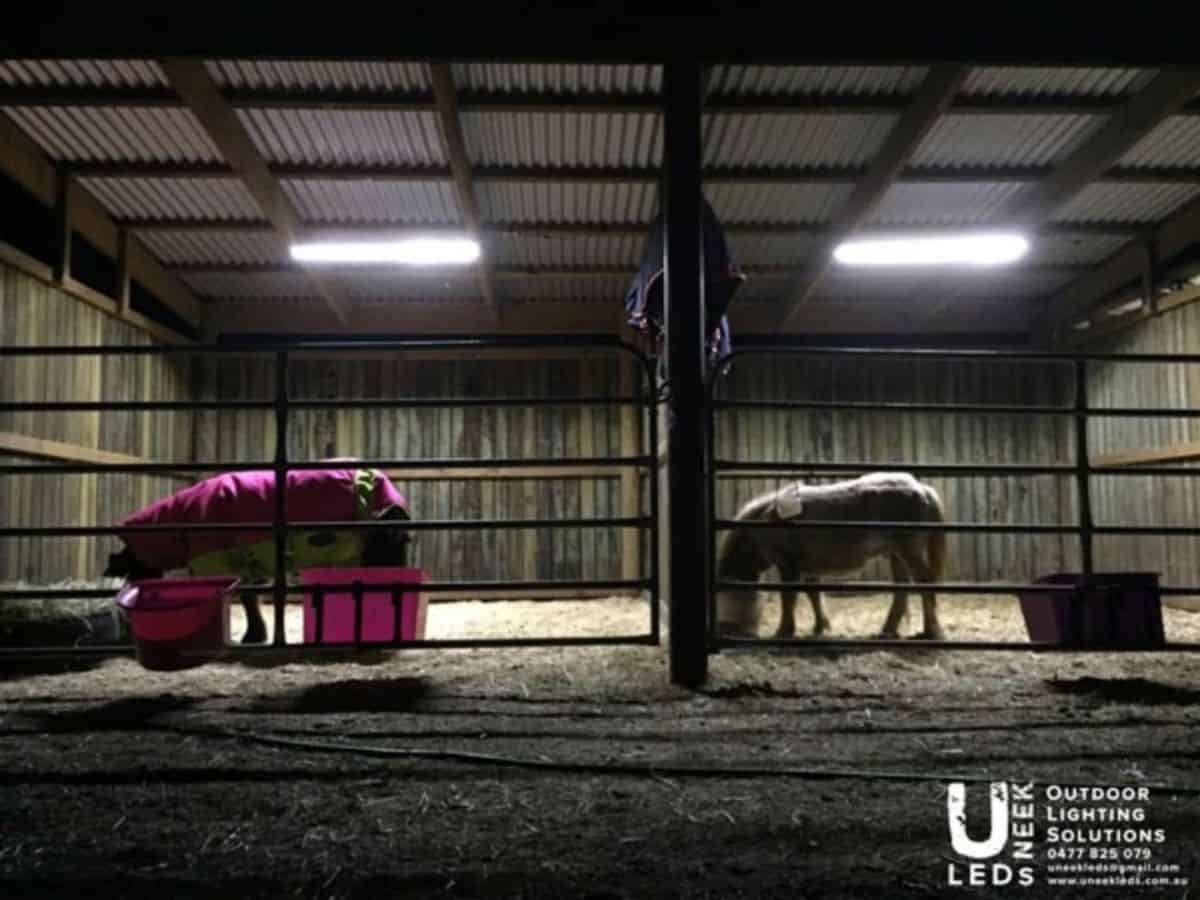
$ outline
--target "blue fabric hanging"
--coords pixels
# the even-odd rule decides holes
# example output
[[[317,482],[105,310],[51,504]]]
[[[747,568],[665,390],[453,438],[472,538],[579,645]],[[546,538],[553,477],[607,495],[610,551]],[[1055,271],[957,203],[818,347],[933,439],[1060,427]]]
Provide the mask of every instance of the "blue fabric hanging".
[[[733,260],[721,225],[707,200],[702,198],[702,227],[705,275],[705,334],[709,337],[709,363],[731,350],[731,337],[727,311],[737,291],[746,279]],[[663,311],[663,264],[665,240],[665,219],[661,211],[653,222],[642,256],[639,271],[627,293],[624,301],[628,324],[653,340],[655,353],[661,351],[661,340],[665,330]]]

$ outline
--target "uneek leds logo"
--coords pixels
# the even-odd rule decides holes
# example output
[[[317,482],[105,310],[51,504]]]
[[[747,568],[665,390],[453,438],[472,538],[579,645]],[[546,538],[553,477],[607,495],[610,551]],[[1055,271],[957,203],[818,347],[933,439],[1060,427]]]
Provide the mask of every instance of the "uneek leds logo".
[[[989,783],[990,823],[986,839],[977,840],[968,832],[967,801],[967,787],[962,781],[948,784],[947,813],[952,851],[970,862],[948,862],[947,879],[950,886],[995,887],[1016,884],[1028,886],[1034,883],[1034,858],[1035,808],[1033,784],[1010,784],[1006,782]]]
[[[1150,788],[1143,786],[1066,785],[1050,784],[1036,791],[1033,783],[989,782],[986,820],[979,785],[970,796],[975,800],[968,814],[968,789],[963,782],[948,783],[946,806],[951,847],[958,859],[947,861],[946,880],[951,887],[1027,887],[1042,879],[1050,886],[1102,886],[1128,888],[1186,887],[1189,879],[1181,873],[1182,865],[1166,858],[1167,829],[1152,826],[1150,812]]]

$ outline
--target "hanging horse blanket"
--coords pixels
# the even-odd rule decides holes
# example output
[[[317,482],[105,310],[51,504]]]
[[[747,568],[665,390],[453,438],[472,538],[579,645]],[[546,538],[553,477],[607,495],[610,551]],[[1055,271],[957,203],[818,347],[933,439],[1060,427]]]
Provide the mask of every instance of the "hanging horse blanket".
[[[745,275],[739,270],[730,253],[724,233],[707,199],[702,198],[702,228],[705,277],[705,333],[709,339],[710,359],[728,353],[730,348],[730,331],[726,313],[736,292],[745,281]],[[651,335],[657,353],[665,327],[663,312],[663,284],[665,233],[665,218],[661,212],[654,221],[642,256],[639,271],[624,300],[628,324],[643,333]]]
[[[129,549],[142,563],[166,570],[188,567],[195,576],[234,573],[255,581],[274,577],[275,545],[272,531],[250,529],[200,532],[128,532],[121,535]],[[228,473],[211,478],[164,498],[122,520],[118,526],[272,522],[276,512],[275,473],[269,470]],[[407,502],[384,474],[373,470],[291,470],[287,476],[287,516],[289,523],[369,520],[399,508],[407,519]],[[289,532],[287,557],[290,573],[304,567],[343,567],[357,565],[361,557],[365,535],[350,530],[336,531],[301,530]]]

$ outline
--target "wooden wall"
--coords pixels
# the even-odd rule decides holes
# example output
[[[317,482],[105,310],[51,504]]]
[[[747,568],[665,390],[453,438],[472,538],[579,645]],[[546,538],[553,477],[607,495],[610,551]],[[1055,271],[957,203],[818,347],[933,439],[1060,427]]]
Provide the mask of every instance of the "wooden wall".
[[[436,407],[413,409],[294,411],[289,430],[289,456],[298,461],[343,456],[414,460],[475,459],[484,467],[493,458],[529,459],[629,455],[637,452],[636,413],[626,412],[625,449],[622,445],[622,413],[618,407],[540,406],[536,407]],[[499,358],[467,360],[334,357],[297,359],[293,363],[288,392],[297,399],[442,398],[615,395],[622,392],[618,357],[610,355],[529,361]],[[486,531],[425,531],[416,535],[415,562],[437,580],[608,579],[630,577],[620,530],[613,528]],[[478,478],[446,471],[412,479],[398,473],[394,480],[410,502],[414,517],[425,519],[608,517],[622,515],[622,480],[618,472],[590,477]],[[223,460],[271,460],[274,453],[274,421],[270,414],[256,411],[201,415],[199,457]],[[228,358],[209,364],[203,390],[222,398],[270,398],[275,387],[269,358]]]
[[[188,399],[191,392],[187,359],[87,356],[0,359],[0,401],[24,401]],[[7,527],[107,524],[179,486],[179,479],[131,475],[24,475],[0,478],[0,523]],[[191,458],[192,425],[190,413],[0,413],[0,433],[160,461],[183,461]],[[144,345],[151,340],[138,331],[15,269],[0,264],[0,345]],[[0,580],[51,584],[65,580],[93,580],[102,571],[108,554],[119,546],[113,539],[30,538],[0,539]],[[2,461],[37,467],[39,460],[27,454],[3,453]]]
[[[717,455],[750,460],[1069,463],[1074,455],[1069,419],[1030,415],[971,415],[832,411],[725,411],[717,421]],[[295,411],[289,430],[289,452],[295,460],[368,455],[410,459],[471,458],[485,465],[496,455],[528,459],[640,452],[644,436],[636,415],[605,407],[545,407]],[[720,389],[727,398],[989,403],[1052,406],[1071,402],[1071,373],[1064,365],[740,356]],[[588,355],[537,360],[311,357],[294,360],[289,391],[298,398],[561,396],[625,393],[616,356]],[[224,358],[188,364],[164,358],[86,358],[0,362],[0,399],[271,398],[274,390],[269,358]],[[195,414],[0,414],[0,432],[159,460],[269,461],[273,457],[274,421],[261,411]],[[634,536],[610,528],[422,533],[415,560],[439,580],[632,578]],[[420,519],[621,516],[630,484],[616,473],[584,477],[478,478],[447,471],[436,477],[396,478]],[[6,525],[108,523],[181,485],[179,479],[115,476],[10,477],[0,481],[0,520]],[[146,336],[11,268],[0,267],[0,344],[142,344]],[[945,497],[950,519],[968,522],[1072,522],[1075,486],[1069,477],[944,477],[929,478]],[[1073,540],[1021,535],[952,536],[950,578],[1011,581],[1078,568],[1078,551]],[[1093,499],[1098,521],[1188,525],[1198,520],[1200,485],[1147,478],[1097,479]],[[0,579],[45,582],[94,576],[115,541],[0,540]],[[1194,406],[1200,397],[1200,373],[1169,366],[1131,376],[1128,366],[1097,366],[1089,384],[1094,403]],[[1200,584],[1192,540],[1120,539],[1098,542],[1098,564],[1108,569],[1160,569],[1170,583]],[[1108,419],[1091,424],[1092,455],[1200,440],[1200,422]],[[1200,352],[1200,305],[1175,310],[1096,348],[1116,352]],[[718,515],[729,518],[749,497],[783,482],[776,477],[723,477],[718,490]],[[634,501],[643,511],[649,505],[643,489]],[[9,453],[3,459],[34,463]]]
[[[717,423],[718,456],[753,460],[1061,463],[1072,461],[1069,422],[1052,416],[756,411],[723,411]],[[609,408],[546,407],[505,409],[327,410],[295,413],[289,432],[289,453],[300,460],[339,456],[376,456],[412,459],[571,456],[621,454],[621,414]],[[722,397],[749,399],[799,399],[1061,405],[1070,398],[1069,368],[989,363],[810,361],[784,357],[741,357],[722,388]],[[295,398],[517,396],[617,393],[617,364],[611,359],[540,361],[404,361],[374,358],[358,362],[310,359],[295,361],[289,389]],[[419,538],[416,561],[438,579],[621,578],[624,548],[615,529],[486,532],[425,532]],[[502,480],[456,477],[449,471],[442,478],[397,479],[421,519],[621,515],[619,478]],[[1074,485],[1069,477],[930,477],[944,496],[950,519],[967,522],[1055,524],[1074,521]],[[1053,537],[1016,535],[954,536],[948,578],[969,580],[1020,581],[1078,566],[1075,543]],[[200,456],[226,460],[271,460],[274,447],[273,421],[261,412],[200,414]],[[211,365],[204,389],[219,397],[269,399],[273,391],[270,363],[265,359],[225,359]],[[784,479],[724,477],[718,489],[718,515],[730,518],[740,504]],[[866,577],[884,577],[880,568]]]
[[[1043,416],[979,414],[961,415],[834,410],[810,411],[725,410],[719,414],[716,435],[717,457],[742,460],[813,462],[1009,463],[1056,464],[1072,461],[1070,435],[1066,419]],[[845,401],[1060,405],[1070,396],[1069,369],[1044,363],[1033,366],[987,362],[838,359],[756,355],[737,359],[719,394],[726,399]],[[975,523],[1068,523],[1074,520],[1073,486],[1069,479],[1052,476],[957,477],[931,476],[926,479],[942,493],[950,520]],[[952,534],[947,576],[949,580],[1022,581],[1074,566],[1077,556],[1073,542],[1051,536]],[[742,504],[761,492],[783,485],[787,477],[723,477],[718,486],[717,513],[731,518]],[[866,571],[866,578],[891,578],[880,564]],[[801,475],[809,482],[838,480]]]
[[[1097,523],[1145,526],[1164,525],[1195,526],[1200,520],[1200,477],[1157,477],[1124,475],[1096,478],[1093,503]],[[1200,365],[1156,364],[1095,363],[1089,381],[1090,402],[1094,405],[1127,407],[1197,409],[1200,404]],[[1178,586],[1200,586],[1200,559],[1195,538],[1131,537],[1097,538],[1097,564],[1114,571],[1159,571],[1163,583]],[[1089,433],[1092,457],[1162,448],[1200,440],[1200,419],[1113,418],[1092,420]],[[1200,304],[1190,304],[1167,312],[1087,348],[1090,352],[1200,354]],[[1173,463],[1183,469],[1197,468],[1196,461]],[[1200,609],[1200,600],[1191,605]]]

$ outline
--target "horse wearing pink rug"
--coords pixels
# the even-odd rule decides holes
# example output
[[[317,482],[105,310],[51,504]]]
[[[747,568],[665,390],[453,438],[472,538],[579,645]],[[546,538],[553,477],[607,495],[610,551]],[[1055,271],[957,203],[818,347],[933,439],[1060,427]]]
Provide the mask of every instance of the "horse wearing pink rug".
[[[253,528],[197,532],[123,532],[124,550],[110,556],[105,575],[136,580],[161,577],[164,571],[184,568],[198,576],[239,575],[244,583],[261,583],[274,578],[276,548],[270,525],[276,513],[275,473],[270,470],[222,473],[162,499],[118,522],[119,527],[146,525],[244,524]],[[411,520],[406,500],[383,473],[370,469],[290,470],[286,483],[286,510],[289,524],[325,521]],[[294,578],[301,568],[344,568],[364,566],[406,566],[410,535],[408,529],[401,527],[354,530],[299,529],[289,532],[286,553],[288,575]],[[255,593],[241,594],[248,624],[243,643],[256,643],[266,639],[266,629]]]

